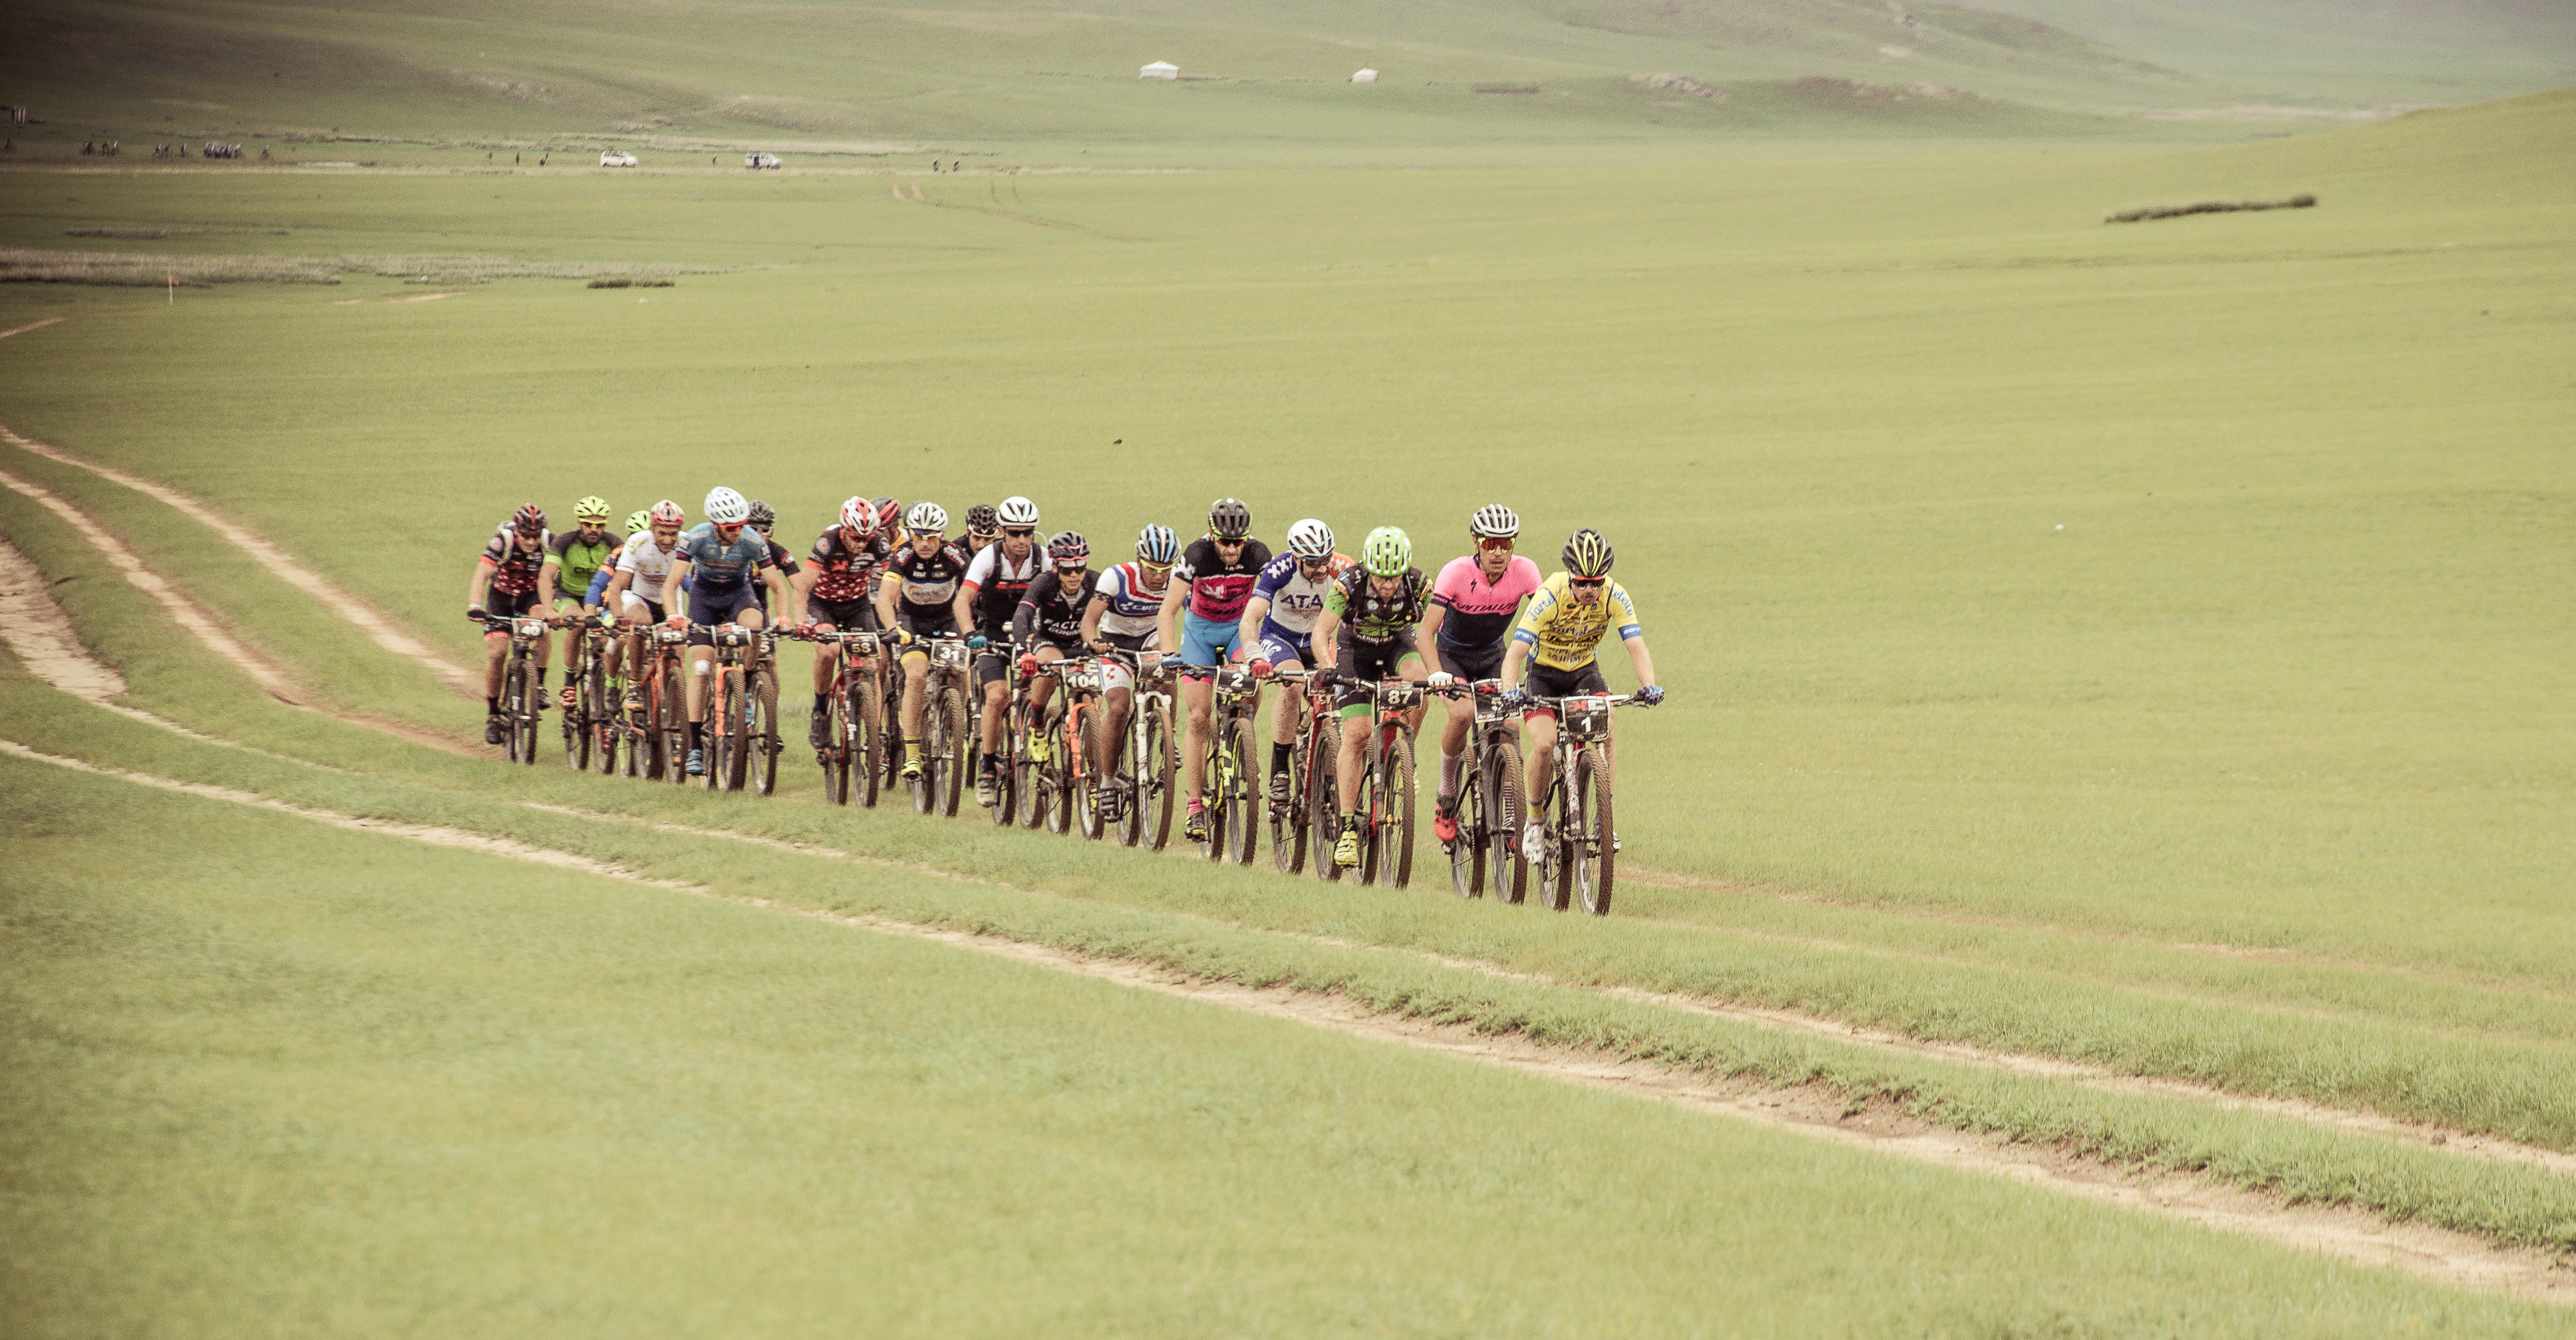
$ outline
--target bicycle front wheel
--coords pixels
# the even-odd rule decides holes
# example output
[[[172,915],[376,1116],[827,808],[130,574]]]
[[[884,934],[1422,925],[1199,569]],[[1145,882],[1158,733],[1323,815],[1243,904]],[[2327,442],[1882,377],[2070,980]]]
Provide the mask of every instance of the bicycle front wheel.
[[[1281,873],[1292,876],[1301,872],[1307,852],[1307,829],[1303,807],[1299,803],[1303,796],[1302,786],[1307,772],[1306,746],[1302,736],[1292,753],[1288,774],[1289,783],[1288,794],[1284,800],[1269,804],[1269,822],[1275,868]]]
[[[778,687],[773,671],[766,664],[752,674],[750,744],[753,751],[752,767],[759,794],[767,796],[775,793],[778,758],[782,752],[778,735]]]
[[[846,806],[850,799],[851,765],[850,733],[846,702],[837,694],[827,696],[824,712],[825,727],[823,734],[826,743],[820,752],[819,761],[823,776],[824,793],[827,804]]]
[[[1307,825],[1310,835],[1311,866],[1315,876],[1323,882],[1340,882],[1345,871],[1337,861],[1336,842],[1338,835],[1338,760],[1340,748],[1340,727],[1337,721],[1328,719],[1316,736],[1304,792],[1298,797],[1306,806]]]
[[[1615,830],[1612,817],[1611,780],[1604,753],[1588,749],[1578,758],[1575,775],[1574,815],[1576,836],[1568,845],[1570,850],[1569,868],[1574,872],[1575,891],[1583,911],[1596,916],[1606,915],[1611,901],[1616,852]]]
[[[684,689],[686,669],[684,663],[675,660],[666,664],[662,679],[662,707],[660,716],[664,777],[675,785],[688,786],[694,781],[686,769],[690,735]]]
[[[936,756],[930,760],[937,787],[937,811],[944,817],[954,817],[957,813],[962,780],[971,765],[972,741],[963,693],[953,686],[942,690],[939,699],[939,717],[944,738],[938,742]]]
[[[1255,861],[1262,824],[1258,809],[1261,786],[1254,768],[1254,725],[1248,718],[1237,718],[1229,723],[1224,734],[1224,753],[1227,763],[1225,785],[1217,798],[1226,815],[1225,845],[1231,862],[1248,867]]]
[[[1143,820],[1146,845],[1159,852],[1169,844],[1175,807],[1174,775],[1178,761],[1166,699],[1158,694],[1144,700],[1139,710],[1145,712],[1145,758],[1138,763],[1140,784],[1130,802],[1144,807]]]
[[[1484,826],[1478,834],[1486,852],[1486,868],[1495,899],[1517,905],[1525,900],[1529,866],[1519,848],[1524,807],[1522,797],[1522,761],[1517,743],[1505,739],[1489,747],[1479,779]]]
[[[1081,713],[1077,744],[1077,761],[1068,773],[1075,781],[1066,791],[1067,804],[1072,807],[1083,837],[1097,842],[1104,837],[1108,827],[1102,820],[1098,803],[1099,790],[1108,780],[1097,771],[1098,738],[1102,725],[1100,714],[1096,709],[1088,709]]]
[[[1463,898],[1481,898],[1486,878],[1486,845],[1481,838],[1485,817],[1481,774],[1464,778],[1456,799],[1452,819],[1456,826],[1447,850],[1454,894]]]

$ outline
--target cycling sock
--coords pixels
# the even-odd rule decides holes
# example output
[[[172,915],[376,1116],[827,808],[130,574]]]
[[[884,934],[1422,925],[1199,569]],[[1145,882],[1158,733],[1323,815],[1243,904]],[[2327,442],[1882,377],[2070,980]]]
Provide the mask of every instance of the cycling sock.
[[[539,667],[535,673],[535,684],[541,690],[545,687],[548,671],[545,667]]]
[[[813,712],[818,716],[828,712],[828,692],[818,692],[813,695]]]
[[[702,739],[703,723],[693,721],[688,724],[688,743],[690,749],[695,750],[702,748]]]
[[[499,715],[499,710],[497,696],[487,696],[487,715]]]
[[[923,755],[923,741],[916,737],[907,737],[904,742],[907,759],[918,760]]]
[[[1439,800],[1445,804],[1455,801],[1459,791],[1460,778],[1464,763],[1464,750],[1456,753],[1443,753],[1441,761],[1442,778],[1439,793]]]
[[[1293,749],[1293,745],[1274,743],[1271,752],[1271,771],[1274,775],[1289,772]]]

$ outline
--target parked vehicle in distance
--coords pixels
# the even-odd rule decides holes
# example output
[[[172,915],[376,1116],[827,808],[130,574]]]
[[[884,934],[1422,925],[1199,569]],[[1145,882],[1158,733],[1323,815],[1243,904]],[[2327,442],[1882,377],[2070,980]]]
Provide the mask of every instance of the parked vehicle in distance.
[[[602,152],[599,162],[601,167],[633,167],[638,165],[638,159],[630,153],[612,150]]]
[[[752,152],[745,155],[744,165],[747,169],[758,170],[776,170],[783,166],[781,160],[774,155],[763,152]]]

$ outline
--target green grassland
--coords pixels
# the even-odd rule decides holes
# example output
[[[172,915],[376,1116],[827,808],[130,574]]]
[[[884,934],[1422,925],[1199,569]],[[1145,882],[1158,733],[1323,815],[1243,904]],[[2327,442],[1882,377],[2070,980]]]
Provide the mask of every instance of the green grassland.
[[[1674,703],[1620,718],[1627,878],[1610,921],[1346,889],[892,812],[826,811],[792,752],[779,798],[727,798],[460,757],[275,703],[169,626],[50,512],[0,491],[0,523],[141,707],[287,760],[195,743],[79,705],[0,665],[0,735],[38,748],[345,811],[504,835],[743,895],[976,929],[1902,1104],[1932,1120],[2564,1250],[2576,1237],[2563,1177],[2210,1108],[1882,1057],[1568,990],[1592,984],[1695,993],[2576,1149],[2576,1016],[2567,1005],[2571,811],[2566,439],[2576,97],[2559,93],[2224,149],[2105,143],[2106,80],[2160,78],[2068,37],[2047,51],[2117,65],[2082,97],[1817,109],[1778,79],[1806,65],[1703,67],[1735,96],[1666,110],[1600,49],[1550,50],[1500,7],[1382,20],[1453,43],[1456,79],[1528,79],[1547,91],[1126,81],[804,126],[808,136],[955,133],[1024,165],[1184,161],[1221,171],[892,175],[906,160],[814,155],[791,171],[491,172],[459,144],[298,147],[407,165],[355,172],[116,164],[0,172],[0,246],[213,260],[352,257],[344,282],[150,290],[0,285],[0,347],[0,424],[206,498],[464,660],[467,552],[517,500],[696,501],[718,481],[773,501],[799,540],[852,491],[963,503],[1023,491],[1106,555],[1233,492],[1273,540],[1295,516],[1409,527],[1427,568],[1454,553],[1475,504],[1511,501],[1542,563],[1576,524],[1610,531]],[[794,1330],[875,1299],[888,1329],[1696,1331],[1954,1334],[2492,1333],[2561,1323],[2005,1190],[909,945],[639,888],[405,846],[0,760],[13,812],[6,915],[11,1239],[0,1306],[41,1331],[424,1328]],[[0,468],[61,493],[334,707],[467,738],[474,709],[162,503],[4,445]],[[632,111],[609,91],[527,106],[390,77],[371,103],[319,86],[271,123],[501,136]],[[522,808],[522,799],[829,846],[986,882],[957,884]],[[943,13],[926,25],[989,66],[1036,58],[1070,18]],[[471,275],[454,257],[700,270],[646,292]],[[2300,192],[2319,208],[2105,226],[2113,208]],[[683,15],[639,10],[592,74],[683,47]],[[830,57],[781,38],[712,54],[704,77]],[[764,124],[738,108],[654,128],[718,138]],[[328,30],[282,9],[243,13],[288,47]],[[123,11],[135,41],[215,11]],[[910,1266],[848,1250],[873,1230],[918,1245]],[[184,89],[101,85],[102,116]],[[351,10],[384,50],[423,20]],[[1506,986],[1424,953],[1531,974]],[[1035,1283],[977,1291],[996,1261]],[[1436,173],[1319,165],[1488,163]],[[582,23],[572,7],[486,25]]]
[[[466,853],[439,852],[3,759],[13,859],[1,884],[7,1064],[1,1301],[16,1335],[518,1331],[685,1334],[1501,1333],[2243,1334],[2559,1334],[2557,1314],[2433,1289],[1946,1171],[1887,1166],[1863,1154],[931,947]],[[89,858],[141,826],[164,838],[105,869]]]

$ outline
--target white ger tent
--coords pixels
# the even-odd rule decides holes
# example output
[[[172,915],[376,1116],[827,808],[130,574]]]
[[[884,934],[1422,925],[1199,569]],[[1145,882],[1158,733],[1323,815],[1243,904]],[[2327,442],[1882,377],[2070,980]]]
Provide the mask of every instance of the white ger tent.
[[[1378,81],[1379,73],[1375,69],[1363,68],[1349,77],[1348,82],[1364,84],[1372,84]]]
[[[1140,78],[1153,79],[1176,80],[1179,72],[1177,66],[1167,62],[1158,61],[1143,66],[1140,72]]]

